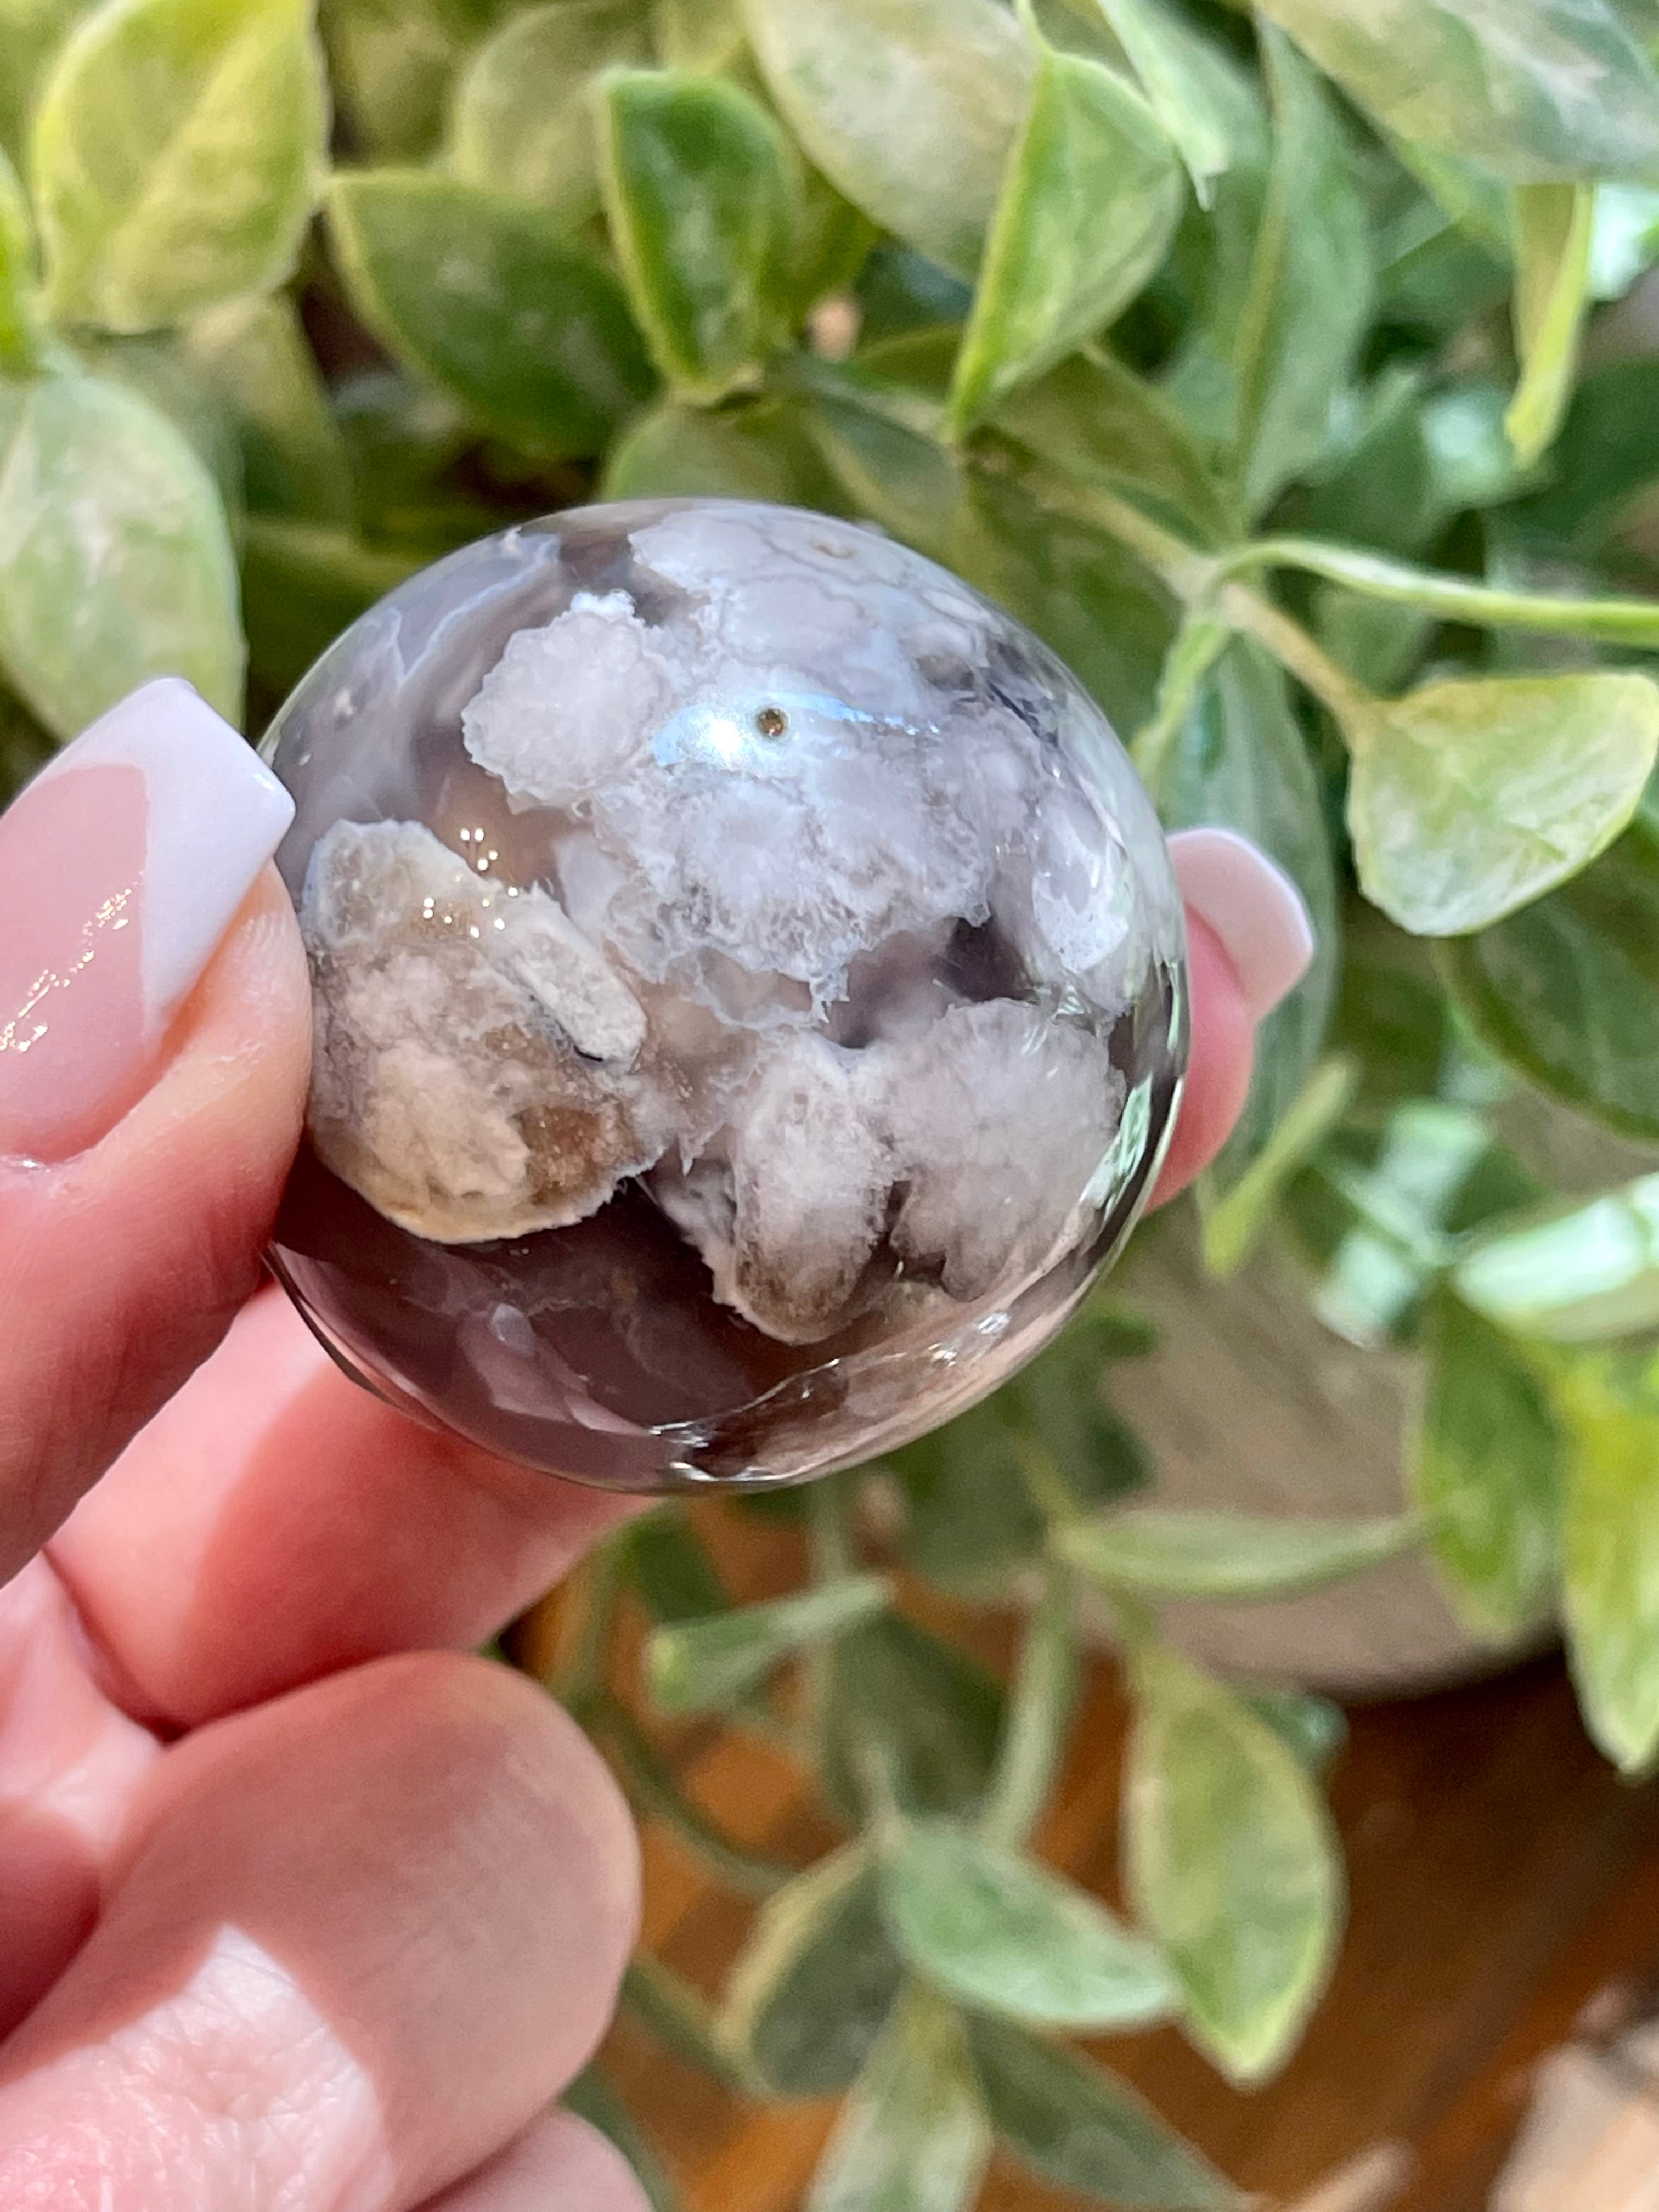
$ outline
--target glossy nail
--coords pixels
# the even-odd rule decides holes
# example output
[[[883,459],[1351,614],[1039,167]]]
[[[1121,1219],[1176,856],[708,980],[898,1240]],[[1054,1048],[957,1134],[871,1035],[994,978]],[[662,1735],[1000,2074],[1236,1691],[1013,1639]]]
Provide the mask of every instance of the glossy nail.
[[[59,1161],[99,1140],[144,1092],[157,1071],[172,1019],[198,980],[293,816],[291,799],[237,733],[181,679],[159,678],[131,695],[58,756],[0,819],[0,1154]]]
[[[1311,919],[1299,890],[1286,872],[1249,838],[1229,829],[1204,827],[1177,833],[1169,842],[1176,877],[1184,901],[1216,933],[1237,974],[1253,1019],[1259,1023],[1302,979],[1315,956],[1316,938]]]

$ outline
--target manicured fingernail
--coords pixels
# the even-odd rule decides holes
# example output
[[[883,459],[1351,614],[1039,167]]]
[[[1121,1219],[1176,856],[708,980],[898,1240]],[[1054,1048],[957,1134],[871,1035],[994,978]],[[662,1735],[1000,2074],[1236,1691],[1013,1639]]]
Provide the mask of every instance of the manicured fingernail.
[[[292,800],[240,736],[182,680],[163,678],[137,690],[59,754],[0,819],[0,1154],[59,1161],[99,1140],[143,1093],[155,1073],[171,1020],[197,982],[293,816]]]
[[[1241,833],[1221,828],[1200,828],[1176,834],[1169,841],[1176,880],[1186,903],[1215,932],[1238,975],[1253,1020],[1260,1023],[1305,975],[1316,951],[1316,937],[1309,910],[1296,884],[1277,863]]]

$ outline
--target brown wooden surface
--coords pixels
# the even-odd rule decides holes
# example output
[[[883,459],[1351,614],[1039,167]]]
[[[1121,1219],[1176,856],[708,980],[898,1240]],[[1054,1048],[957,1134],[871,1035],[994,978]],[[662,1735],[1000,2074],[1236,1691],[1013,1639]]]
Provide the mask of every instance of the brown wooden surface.
[[[1474,1687],[1358,1710],[1332,1781],[1352,1889],[1350,1929],[1335,1976],[1300,2053],[1277,2081],[1249,2095],[1232,2091],[1170,2030],[1118,2039],[1096,2047],[1240,2183],[1284,2206],[1379,2142],[1407,2145],[1413,2166],[1406,2187],[1376,2201],[1403,2212],[1481,2212],[1524,2110],[1538,2063],[1570,2037],[1621,2027],[1659,1987],[1659,1786],[1622,1784],[1587,1744],[1559,1662],[1547,1659]],[[794,2212],[831,2118],[829,2106],[744,2107],[624,2021],[606,2049],[609,2069],[682,2186],[692,2212]],[[704,1731],[681,1739],[684,1783],[736,1836],[803,1863],[832,1839],[793,1770],[749,1741]],[[1117,1787],[1122,1711],[1110,1664],[1093,1664],[1072,1758],[1040,1842],[1048,1856],[1109,1899],[1115,1898]],[[712,1991],[739,1946],[752,1908],[710,1884],[676,1839],[655,1826],[647,1831],[647,1943],[673,1966]],[[787,1588],[796,1567],[793,1536],[726,1514],[709,1523],[732,1583],[748,1597]],[[1020,2174],[998,2167],[985,2212],[1043,2212],[1066,2201]],[[950,1621],[994,1661],[1006,1650],[1007,1623]]]

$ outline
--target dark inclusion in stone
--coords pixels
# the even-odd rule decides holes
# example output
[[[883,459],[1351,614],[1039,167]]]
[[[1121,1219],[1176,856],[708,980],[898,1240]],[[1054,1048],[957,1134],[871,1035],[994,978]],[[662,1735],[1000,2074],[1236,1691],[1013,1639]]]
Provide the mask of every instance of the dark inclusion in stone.
[[[284,1201],[272,1257],[300,1308],[344,1365],[395,1402],[538,1468],[626,1488],[799,1479],[896,1446],[984,1395],[1048,1340],[1121,1242],[1152,1176],[1171,1117],[1187,1044],[1180,910],[1157,820],[1109,727],[1073,678],[1037,641],[945,572],[872,532],[794,510],[712,501],[586,509],[482,542],[414,577],[344,635],[278,715],[264,749],[299,809],[280,856],[313,963],[316,1050],[307,1138]]]

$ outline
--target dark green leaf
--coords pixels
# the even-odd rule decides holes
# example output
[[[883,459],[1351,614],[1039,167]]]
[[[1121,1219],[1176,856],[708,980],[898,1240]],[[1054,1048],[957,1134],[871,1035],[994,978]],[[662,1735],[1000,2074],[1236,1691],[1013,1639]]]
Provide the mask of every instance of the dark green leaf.
[[[1589,304],[1589,252],[1595,192],[1584,185],[1547,184],[1516,186],[1514,195],[1516,271],[1514,316],[1516,348],[1522,375],[1505,422],[1517,463],[1523,469],[1534,465],[1553,441],[1571,399],[1582,325]]]
[[[1130,2212],[1219,2212],[1241,2202],[1227,2183],[1124,2084],[1066,2051],[1004,2024],[977,2018],[967,2023],[969,2048],[986,2107],[999,2135],[1024,2162],[1048,2179]]]
[[[1264,1519],[1241,1514],[1133,1509],[1060,1526],[1052,1540],[1060,1556],[1108,1589],[1139,1591],[1164,1596],[1235,1601],[1268,1599],[1325,1586],[1395,1557],[1420,1540],[1422,1529],[1408,1518],[1336,1521],[1312,1517]]]
[[[666,401],[635,418],[611,451],[605,468],[604,495],[606,498],[712,496],[756,499],[823,510],[838,505],[837,490],[792,402],[768,399],[727,411],[710,412]]]
[[[680,1506],[671,1504],[659,1508],[635,1523],[622,1540],[622,1553],[627,1572],[655,1623],[667,1625],[717,1615],[732,1603],[712,1558]]]
[[[833,1697],[826,1723],[824,1790],[833,1807],[851,1810],[861,1801],[861,1767],[855,1744],[872,1747],[900,1803],[916,1814],[968,1813],[981,1802],[994,1769],[1002,1734],[1004,1699],[997,1680],[966,1654],[896,1613],[843,1638],[833,1657]]]
[[[1647,55],[1610,0],[1385,0],[1359,9],[1346,0],[1264,0],[1265,9],[1359,105],[1401,137],[1475,162],[1519,183],[1622,176],[1650,177],[1659,167],[1659,80]]]
[[[198,459],[164,418],[134,393],[100,379],[56,376],[26,390],[9,411],[0,411],[0,668],[27,703],[60,737],[71,736],[149,676],[184,675],[225,715],[240,717],[243,657],[234,563],[221,499]]]
[[[325,649],[363,611],[410,575],[419,563],[406,555],[368,548],[349,532],[327,526],[260,516],[249,518],[243,538],[243,594],[252,670],[267,688],[280,696],[298,682]]]
[[[858,1843],[827,1856],[765,1903],[747,1948],[733,1972],[722,2017],[722,2033],[771,2095],[805,2097],[838,2094],[850,2084],[864,2064],[898,1996],[903,1972],[885,1927],[878,1872],[864,1845]]]
[[[790,258],[799,222],[799,179],[781,132],[765,108],[735,84],[682,72],[616,70],[602,78],[597,100],[601,182],[611,233],[635,314],[662,374],[695,398],[714,399],[738,383],[752,382],[784,333]]]
[[[1641,356],[1600,362],[1588,368],[1571,399],[1565,421],[1548,458],[1549,481],[1512,510],[1516,524],[1538,537],[1597,548],[1632,504],[1659,476],[1659,357]]]
[[[355,144],[379,160],[413,160],[432,152],[441,132],[446,102],[468,41],[441,0],[329,0],[321,15],[333,82]]]
[[[1003,168],[1028,103],[1035,65],[1032,50],[1012,13],[992,0],[744,0],[752,49],[774,99],[814,163],[846,198],[878,224],[960,276],[974,274],[1000,186]]]
[[[893,1935],[909,1966],[945,1996],[969,2007],[1039,2026],[1096,2030],[1140,2023],[1167,2015],[1178,1995],[1174,1979],[1152,1947],[1127,1930],[1089,1894],[1032,1859],[984,1844],[967,1830],[941,1822],[907,1828],[885,1865],[885,1905]]]
[[[1345,1117],[1357,1089],[1357,1073],[1352,1060],[1333,1056],[1317,1064],[1299,1095],[1291,1102],[1261,1149],[1229,1189],[1218,1194],[1212,1177],[1200,1181],[1204,1260],[1209,1273],[1223,1279],[1237,1272],[1253,1251],[1273,1215],[1285,1186]]]
[[[327,523],[346,521],[350,506],[349,471],[345,444],[293,305],[285,296],[236,300],[197,319],[183,336],[185,357],[204,381],[228,404],[240,441],[244,495],[249,511]]]
[[[1644,1771],[1659,1748],[1659,1358],[1646,1352],[1578,1353],[1561,1364],[1553,1390],[1567,1445],[1563,1537],[1565,1611],[1571,1663],[1587,1727],[1604,1752],[1626,1772]]]
[[[1237,337],[1237,439],[1243,493],[1251,513],[1263,510],[1288,481],[1317,459],[1328,442],[1333,406],[1349,379],[1372,301],[1372,276],[1367,219],[1334,111],[1317,78],[1281,35],[1266,28],[1262,44],[1274,109],[1274,149],[1250,283]]]
[[[806,2199],[805,2212],[963,2212],[975,2199],[991,2151],[991,2132],[965,2053],[960,2026],[946,2009],[917,1991],[906,1999],[874,2048],[841,2114]]]
[[[652,1701],[663,1714],[674,1715],[729,1708],[783,1661],[878,1614],[889,1601],[887,1584],[877,1576],[855,1576],[813,1586],[793,1596],[659,1628],[648,1645],[647,1670]]]
[[[337,177],[328,198],[333,238],[356,306],[392,350],[455,397],[483,424],[539,452],[593,453],[650,388],[651,374],[619,288],[606,270],[566,243],[549,215],[428,172],[389,170]]]
[[[1540,1088],[1632,1136],[1659,1140],[1659,813],[1645,805],[1628,830],[1594,865],[1547,896],[1463,943],[1445,949],[1443,970],[1481,1040]]]
[[[1168,252],[1184,191],[1173,147],[1144,99],[1116,75],[1094,60],[1042,47],[1030,107],[1011,162],[988,238],[974,305],[959,355],[949,410],[950,430],[958,437],[1016,387],[1043,373],[1113,320],[1144,287]]]
[[[1190,2033],[1232,2080],[1259,2081],[1286,2056],[1325,1984],[1340,1929],[1343,1885],[1340,1856],[1326,1808],[1299,1758],[1240,1700],[1170,1650],[1152,1646],[1136,1658],[1136,1717],[1129,1752],[1124,1844],[1137,1917],[1158,1940],[1183,1984]]]
[[[550,0],[514,15],[471,56],[455,86],[447,133],[447,159],[455,174],[467,183],[535,204],[572,226],[593,212],[599,200],[590,95],[596,74],[611,64],[648,59],[650,41],[640,0]]]
[[[1453,1279],[1460,1296],[1500,1329],[1561,1343],[1602,1341],[1659,1328],[1659,1176],[1649,1176],[1613,1191],[1517,1226],[1502,1227],[1475,1240],[1457,1264]]]
[[[0,149],[21,168],[26,161],[31,117],[40,84],[54,54],[76,22],[96,4],[96,0],[8,0],[0,9]]]
[[[1644,676],[1600,673],[1574,676],[1450,680],[1431,684],[1370,712],[1348,732],[1354,755],[1347,817],[1363,890],[1401,927],[1419,934],[1450,936],[1485,928],[1577,874],[1617,836],[1631,819],[1659,752],[1659,690]]]
[[[1504,1335],[1455,1297],[1443,1296],[1431,1307],[1425,1344],[1430,1367],[1420,1425],[1407,1452],[1413,1497],[1430,1522],[1432,1548],[1459,1608],[1481,1632],[1500,1637],[1514,1634],[1536,1619],[1553,1592],[1559,1549],[1561,1448],[1556,1424],[1538,1380]]]
[[[52,307],[58,316],[131,331],[167,324],[237,294],[273,289],[291,270],[318,192],[324,160],[327,99],[307,0],[118,0],[95,11],[63,51],[43,90],[34,126],[32,168]]]

